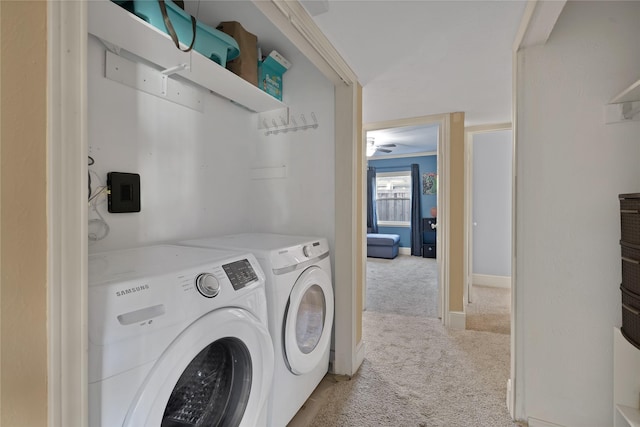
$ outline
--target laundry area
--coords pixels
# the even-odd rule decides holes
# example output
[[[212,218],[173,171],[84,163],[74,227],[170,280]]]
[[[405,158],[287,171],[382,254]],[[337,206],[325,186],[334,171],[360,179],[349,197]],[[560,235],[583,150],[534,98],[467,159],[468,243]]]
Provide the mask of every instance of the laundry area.
[[[89,365],[89,426],[286,426],[329,370],[334,312],[333,270],[335,239],[335,114],[334,83],[327,79],[252,2],[99,1],[88,2],[88,187]],[[258,44],[243,65],[230,66],[233,59],[240,58],[247,39]],[[175,46],[166,25],[163,6],[179,41]],[[234,38],[219,29],[231,28],[245,35]],[[188,51],[195,30],[196,40]]]

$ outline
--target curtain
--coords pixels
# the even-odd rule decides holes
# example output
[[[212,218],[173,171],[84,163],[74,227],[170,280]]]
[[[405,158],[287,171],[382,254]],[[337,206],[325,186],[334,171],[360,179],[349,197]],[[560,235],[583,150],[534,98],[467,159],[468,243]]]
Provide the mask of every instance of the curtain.
[[[411,164],[411,181],[412,185],[411,202],[411,255],[421,256],[422,242],[422,236],[420,224],[422,215],[421,214],[420,182],[419,164]]]
[[[367,233],[378,233],[377,217],[376,208],[376,170],[372,167],[368,167],[367,172]]]

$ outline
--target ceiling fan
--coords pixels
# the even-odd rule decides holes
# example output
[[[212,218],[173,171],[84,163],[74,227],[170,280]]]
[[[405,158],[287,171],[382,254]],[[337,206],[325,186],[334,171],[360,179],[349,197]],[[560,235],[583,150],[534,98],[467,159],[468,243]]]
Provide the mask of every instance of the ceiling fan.
[[[371,155],[375,153],[375,152],[390,153],[393,151],[389,148],[392,148],[396,147],[396,144],[391,143],[385,144],[376,144],[374,137],[367,137],[367,155]]]

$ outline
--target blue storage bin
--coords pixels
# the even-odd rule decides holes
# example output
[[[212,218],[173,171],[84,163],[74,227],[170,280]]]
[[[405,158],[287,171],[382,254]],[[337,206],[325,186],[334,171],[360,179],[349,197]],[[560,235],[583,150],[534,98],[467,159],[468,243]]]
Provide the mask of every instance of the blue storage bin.
[[[196,27],[196,39],[193,49],[222,66],[226,67],[226,62],[234,59],[239,56],[240,52],[238,44],[232,37],[224,33],[198,21]],[[160,30],[167,33],[160,6],[157,0],[131,0],[127,1],[117,0],[111,0]],[[193,38],[191,16],[170,0],[165,0],[166,7],[168,15],[181,43],[189,46]]]

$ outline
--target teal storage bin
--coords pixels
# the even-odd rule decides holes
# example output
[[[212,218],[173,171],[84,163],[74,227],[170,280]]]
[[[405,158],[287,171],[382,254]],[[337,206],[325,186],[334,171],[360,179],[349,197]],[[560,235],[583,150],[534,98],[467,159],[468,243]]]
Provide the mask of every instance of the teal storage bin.
[[[240,53],[238,43],[230,36],[197,20],[196,31],[196,39],[193,49],[222,66],[226,68],[226,63],[238,57]],[[165,33],[167,32],[158,0],[133,0],[127,1],[111,0]],[[193,38],[191,16],[170,0],[165,0],[168,15],[181,43],[189,46]]]

